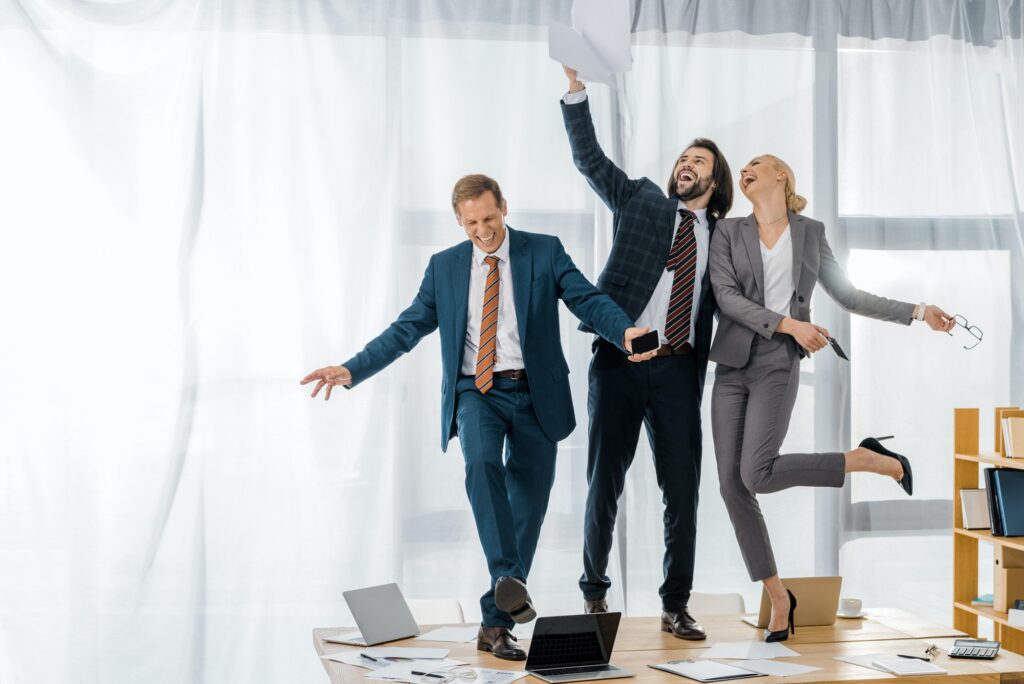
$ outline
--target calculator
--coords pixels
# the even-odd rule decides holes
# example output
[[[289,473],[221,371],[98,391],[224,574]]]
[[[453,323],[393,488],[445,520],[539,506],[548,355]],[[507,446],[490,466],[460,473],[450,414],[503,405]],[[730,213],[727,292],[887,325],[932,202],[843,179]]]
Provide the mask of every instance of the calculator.
[[[1000,646],[1000,642],[996,641],[973,640],[969,639],[959,639],[954,642],[954,646],[949,652],[949,657],[960,658],[987,659],[994,659],[998,653]]]

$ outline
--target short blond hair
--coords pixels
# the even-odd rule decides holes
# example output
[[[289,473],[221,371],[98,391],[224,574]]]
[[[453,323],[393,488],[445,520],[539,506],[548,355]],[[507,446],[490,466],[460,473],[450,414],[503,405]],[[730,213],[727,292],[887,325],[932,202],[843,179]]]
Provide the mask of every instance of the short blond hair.
[[[784,161],[773,155],[765,155],[763,156],[772,160],[777,170],[782,172],[786,175],[785,192],[785,197],[787,210],[792,212],[798,214],[807,206],[807,199],[795,192],[795,174],[790,166]]]
[[[451,199],[453,211],[459,216],[458,204],[466,200],[478,198],[487,192],[491,192],[499,209],[504,207],[505,201],[499,185],[494,179],[482,174],[472,174],[461,177],[456,183],[453,189]]]

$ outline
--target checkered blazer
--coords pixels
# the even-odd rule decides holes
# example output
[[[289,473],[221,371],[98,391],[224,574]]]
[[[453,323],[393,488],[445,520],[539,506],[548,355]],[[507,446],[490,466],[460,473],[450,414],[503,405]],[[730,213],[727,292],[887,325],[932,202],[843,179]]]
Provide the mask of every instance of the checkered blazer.
[[[610,296],[633,321],[637,320],[649,301],[663,272],[671,246],[677,217],[678,200],[666,197],[662,189],[648,178],[631,179],[604,154],[597,140],[587,100],[573,105],[560,104],[572,151],[574,163],[600,198],[613,211],[613,240],[608,260],[597,281],[597,287]],[[708,267],[702,280],[701,299],[695,337],[699,376],[702,390],[715,313],[718,308],[712,291]],[[708,215],[709,231],[714,236],[715,218]],[[580,330],[593,333],[587,326],[581,325]]]

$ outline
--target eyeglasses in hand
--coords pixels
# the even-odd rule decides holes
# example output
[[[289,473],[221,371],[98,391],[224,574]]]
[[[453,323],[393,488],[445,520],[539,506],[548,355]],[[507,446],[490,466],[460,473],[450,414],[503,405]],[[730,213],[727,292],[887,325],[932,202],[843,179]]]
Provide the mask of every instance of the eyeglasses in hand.
[[[965,345],[964,349],[969,350],[974,348],[982,341],[983,335],[983,331],[977,326],[970,326],[966,318],[959,314],[954,314],[953,321],[958,325],[962,327],[977,340],[974,344],[969,346]],[[953,335],[952,331],[946,333],[951,336]]]

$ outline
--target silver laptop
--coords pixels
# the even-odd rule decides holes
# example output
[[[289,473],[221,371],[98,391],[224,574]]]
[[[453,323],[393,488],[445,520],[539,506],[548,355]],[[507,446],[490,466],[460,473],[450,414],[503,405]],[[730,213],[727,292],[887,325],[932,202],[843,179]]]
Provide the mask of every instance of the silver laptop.
[[[343,592],[343,596],[360,631],[333,635],[323,638],[327,642],[363,646],[369,646],[419,635],[419,628],[397,584],[393,583]]]
[[[540,617],[536,621],[530,643],[525,670],[536,677],[547,682],[556,683],[634,677],[633,673],[610,664],[610,658],[622,613],[598,613],[567,616]]]
[[[793,593],[797,600],[797,605],[794,615],[794,626],[824,626],[834,624],[841,590],[842,578],[838,576],[791,578],[782,580],[783,584]],[[768,627],[771,611],[771,602],[766,590],[763,589],[759,612],[756,617],[744,617],[743,621],[753,626],[764,629]]]

